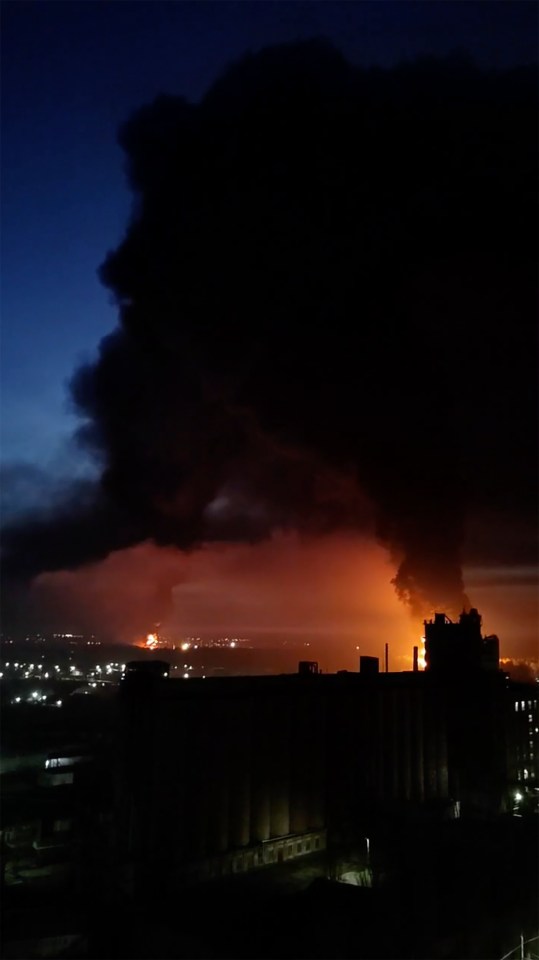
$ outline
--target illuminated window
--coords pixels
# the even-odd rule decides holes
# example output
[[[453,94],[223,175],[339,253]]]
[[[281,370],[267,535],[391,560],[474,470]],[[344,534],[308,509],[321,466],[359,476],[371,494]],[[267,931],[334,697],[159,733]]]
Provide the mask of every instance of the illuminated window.
[[[523,772],[524,774],[523,779],[526,780],[529,778],[529,771],[525,768]]]
[[[519,708],[519,703],[517,702],[515,702],[515,711],[518,712]]]

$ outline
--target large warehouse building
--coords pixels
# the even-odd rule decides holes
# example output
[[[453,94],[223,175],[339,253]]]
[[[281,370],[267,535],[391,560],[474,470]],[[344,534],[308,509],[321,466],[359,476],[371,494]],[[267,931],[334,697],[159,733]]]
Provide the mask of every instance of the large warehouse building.
[[[301,663],[298,674],[267,677],[169,680],[166,662],[128,665],[121,693],[121,739],[117,777],[116,815],[118,851],[131,887],[143,884],[150,868],[169,880],[187,881],[215,877],[301,856],[324,848],[327,843],[352,841],[373,818],[409,811],[445,811],[445,815],[492,815],[500,812],[518,787],[520,791],[537,787],[537,685],[514,685],[498,668],[497,639],[481,637],[481,618],[473,609],[454,624],[441,613],[425,624],[427,670],[381,674],[373,658],[362,658],[359,673],[320,674],[315,663]]]

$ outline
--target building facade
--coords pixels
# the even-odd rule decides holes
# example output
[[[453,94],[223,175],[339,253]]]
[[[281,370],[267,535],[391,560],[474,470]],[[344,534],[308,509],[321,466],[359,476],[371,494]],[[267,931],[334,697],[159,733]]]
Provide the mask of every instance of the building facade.
[[[519,692],[503,673],[492,667],[492,644],[477,643],[477,619],[464,620],[461,634],[447,618],[426,625],[428,668],[423,672],[379,673],[364,659],[360,671],[321,675],[313,664],[301,664],[298,674],[264,677],[170,680],[166,668],[129,665],[120,695],[120,717],[115,820],[118,849],[131,889],[143,883],[150,869],[173,882],[207,879],[300,857],[324,849],[327,843],[352,844],[373,819],[422,810],[461,810],[466,815],[495,815],[512,803],[507,798],[519,783],[532,791],[537,785],[537,691]],[[475,647],[466,666],[464,636],[472,637]],[[449,633],[460,653],[454,659],[447,650]]]

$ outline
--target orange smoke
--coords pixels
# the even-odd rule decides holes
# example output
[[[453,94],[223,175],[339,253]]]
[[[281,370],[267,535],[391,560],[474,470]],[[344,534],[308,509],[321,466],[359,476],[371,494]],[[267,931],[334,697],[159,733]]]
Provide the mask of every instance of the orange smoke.
[[[421,658],[423,627],[398,600],[390,582],[395,569],[385,549],[371,539],[357,535],[302,538],[295,534],[279,534],[260,544],[213,544],[187,554],[148,543],[113,554],[102,562],[78,570],[41,574],[34,583],[34,591],[54,616],[57,627],[63,631],[90,632],[115,642],[137,642],[150,647],[155,634],[145,632],[158,622],[162,634],[182,641],[191,636],[243,636],[257,643],[310,643],[309,655],[325,670],[357,669],[359,654],[378,656],[383,670],[384,643],[389,643],[389,670],[411,670],[413,645],[419,645]],[[464,571],[471,598],[483,616],[484,633],[498,633],[503,657],[536,657],[537,601],[534,584],[514,576],[501,586],[498,578],[479,577],[476,570]]]
[[[174,548],[159,548],[149,542],[129,549],[112,553],[103,561],[75,570],[41,574],[34,582],[33,590],[48,613],[48,620],[62,629],[69,629],[71,624],[75,632],[91,632],[112,642],[135,642],[145,635],[148,626],[157,622],[171,610],[171,590],[184,576],[186,557]]]

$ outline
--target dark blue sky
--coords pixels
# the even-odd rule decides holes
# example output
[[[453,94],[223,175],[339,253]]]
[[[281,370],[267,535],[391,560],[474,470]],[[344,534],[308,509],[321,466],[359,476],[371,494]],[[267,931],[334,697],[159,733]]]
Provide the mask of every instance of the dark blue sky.
[[[3,173],[2,237],[3,271],[2,304],[2,459],[5,464],[24,461],[53,472],[70,473],[77,459],[66,443],[75,423],[68,410],[66,384],[79,360],[93,356],[98,340],[115,325],[115,311],[97,278],[96,269],[122,236],[131,201],[124,181],[122,153],[116,144],[116,128],[138,106],[164,90],[197,100],[226,65],[245,52],[273,43],[324,35],[332,39],[354,63],[386,65],[421,54],[446,54],[457,49],[468,50],[478,62],[493,67],[532,62],[537,54],[537,10],[535,2],[457,2],[267,3],[83,2],[26,2],[10,0],[3,3],[2,83]]]

